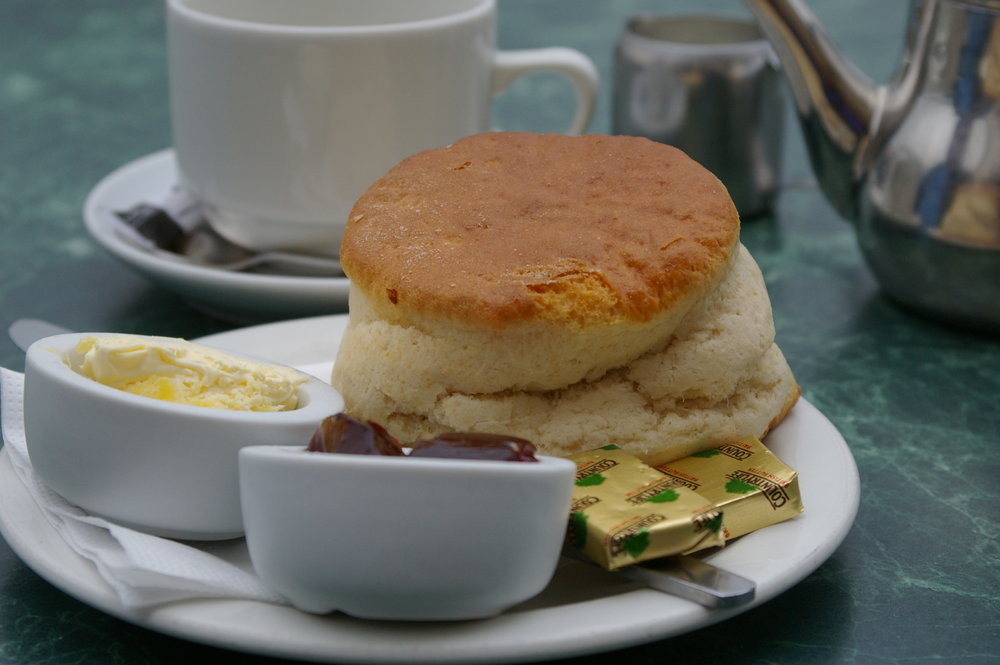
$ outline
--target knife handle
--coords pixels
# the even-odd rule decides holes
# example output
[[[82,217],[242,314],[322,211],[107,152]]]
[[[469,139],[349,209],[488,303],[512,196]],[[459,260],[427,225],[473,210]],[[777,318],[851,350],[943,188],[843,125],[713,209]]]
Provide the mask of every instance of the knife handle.
[[[756,586],[753,581],[705,562],[695,556],[679,555],[645,562],[621,568],[616,572],[645,585],[684,598],[713,609],[725,609],[740,606],[753,600]]]

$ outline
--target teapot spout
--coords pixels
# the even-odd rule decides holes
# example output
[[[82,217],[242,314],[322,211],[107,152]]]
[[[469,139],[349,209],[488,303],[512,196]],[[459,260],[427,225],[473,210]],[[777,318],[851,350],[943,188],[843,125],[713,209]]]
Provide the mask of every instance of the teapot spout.
[[[833,44],[812,12],[801,0],[744,0],[774,48],[790,86],[814,172],[824,193],[838,213],[851,220],[857,219],[860,185],[866,169],[870,146],[885,100],[886,92],[845,58]]]

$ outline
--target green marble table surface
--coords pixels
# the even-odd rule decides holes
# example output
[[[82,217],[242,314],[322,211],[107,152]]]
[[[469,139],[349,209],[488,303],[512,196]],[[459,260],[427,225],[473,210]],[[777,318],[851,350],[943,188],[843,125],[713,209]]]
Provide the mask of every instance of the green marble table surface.
[[[772,297],[778,338],[809,400],[831,419],[849,443],[861,472],[862,494],[858,519],[842,546],[812,575],[774,600],[724,623],[668,640],[577,658],[574,663],[796,664],[981,665],[1000,662],[1000,556],[997,533],[1000,474],[1000,342],[919,318],[887,300],[864,264],[849,225],[837,217],[813,184],[798,126],[788,122],[783,190],[773,215],[743,222],[743,239],[762,267]],[[170,145],[162,5],[148,0],[4,0],[0,5],[0,326],[22,317],[47,318],[74,329],[111,330],[193,337],[235,327],[195,310],[110,257],[83,231],[80,206],[94,184],[117,166]],[[270,663],[271,659],[197,645],[126,624],[65,595],[32,572],[0,542],[0,663],[23,665],[213,663]],[[739,0],[544,0],[500,0],[499,41],[503,48],[568,45],[591,55],[603,75],[601,100],[589,131],[609,132],[613,44],[627,16],[635,13],[707,10],[745,14]],[[902,0],[810,0],[835,41],[874,79],[887,80],[899,58],[909,2]],[[497,123],[504,128],[555,131],[561,127],[570,94],[558,81],[540,77],[518,83],[496,106]],[[0,365],[21,370],[22,354],[4,336],[0,341]]]

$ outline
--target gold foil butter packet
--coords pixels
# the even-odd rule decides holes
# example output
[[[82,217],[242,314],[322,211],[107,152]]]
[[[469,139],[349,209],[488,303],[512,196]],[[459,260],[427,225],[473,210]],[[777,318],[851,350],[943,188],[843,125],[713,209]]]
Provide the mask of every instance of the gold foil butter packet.
[[[728,540],[793,517],[804,511],[799,490],[797,472],[787,466],[769,451],[757,437],[746,437],[654,468],[664,474],[678,487],[685,487],[703,496],[724,512],[723,535]]]
[[[568,542],[589,558],[609,570],[651,559],[690,552],[724,544],[721,512],[704,496],[676,482],[617,447],[611,446],[569,456],[577,465],[577,478],[570,515]]]

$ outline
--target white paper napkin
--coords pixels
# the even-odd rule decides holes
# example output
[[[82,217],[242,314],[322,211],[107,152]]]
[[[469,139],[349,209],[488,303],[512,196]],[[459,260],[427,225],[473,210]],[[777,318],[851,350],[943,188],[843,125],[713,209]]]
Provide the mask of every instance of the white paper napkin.
[[[142,533],[87,514],[52,491],[38,478],[31,466],[27,451],[23,419],[23,375],[0,367],[2,403],[2,434],[6,452],[18,477],[53,527],[76,553],[94,563],[101,576],[116,593],[125,608],[144,608],[176,600],[209,597],[244,599],[278,603],[286,601],[265,587],[253,572],[242,540],[211,543],[195,546]],[[220,552],[226,559],[212,553]]]

